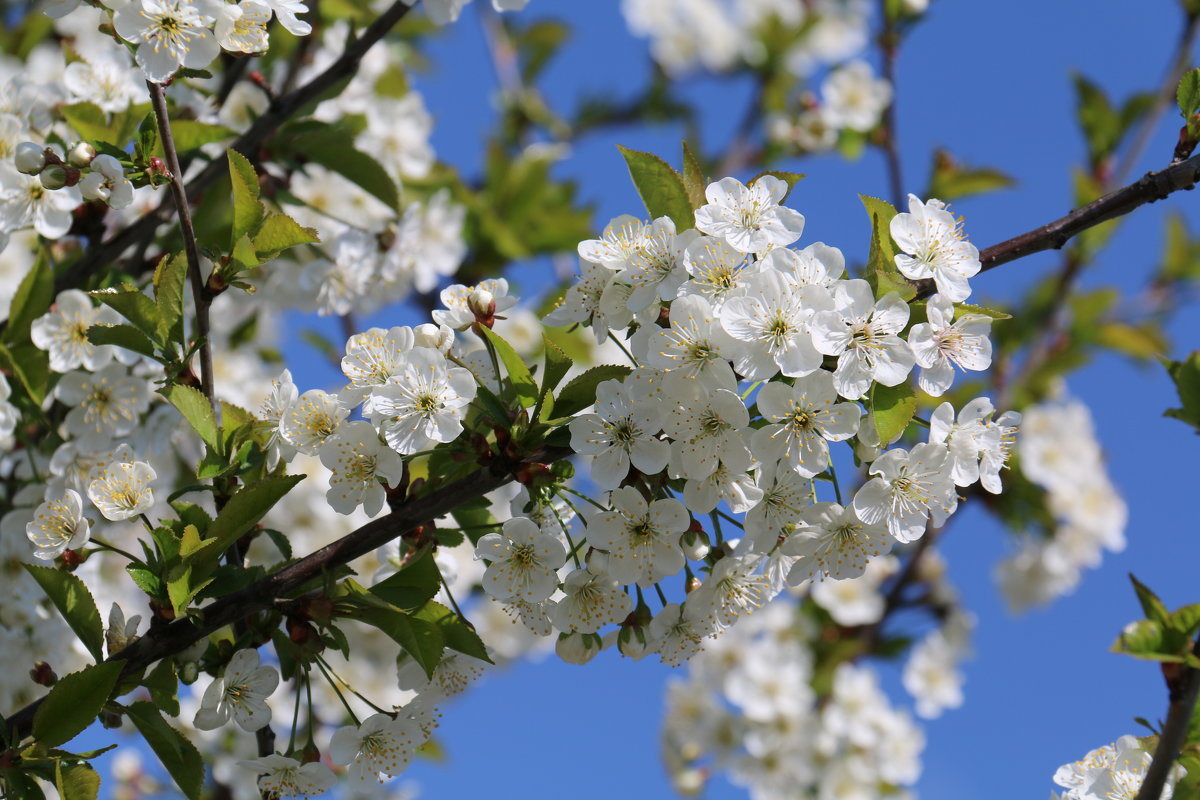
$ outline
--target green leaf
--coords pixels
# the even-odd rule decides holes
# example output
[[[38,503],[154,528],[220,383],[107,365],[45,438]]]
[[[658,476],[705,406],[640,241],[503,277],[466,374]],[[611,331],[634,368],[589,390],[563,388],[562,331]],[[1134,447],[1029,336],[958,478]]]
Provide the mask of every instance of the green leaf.
[[[316,229],[304,227],[285,214],[272,214],[263,224],[253,238],[255,250],[260,261],[268,260],[284,250],[298,245],[321,242]]]
[[[538,389],[527,366],[509,343],[493,331],[480,325],[480,330],[496,350],[508,374],[509,381],[522,408],[530,408],[536,404],[538,397]]]
[[[177,696],[178,682],[174,658],[165,658],[146,676],[142,683],[150,692],[154,705],[171,716],[176,717],[180,714],[179,700]]]
[[[1200,628],[1200,602],[1184,606],[1171,613],[1166,620],[1166,626],[1190,641]]]
[[[416,619],[398,609],[370,606],[359,609],[355,616],[362,621],[377,628],[392,639],[421,666],[427,676],[431,677],[434,670],[441,659],[445,646],[443,634],[437,626],[424,620]]]
[[[46,313],[54,299],[54,272],[48,260],[40,253],[29,272],[22,278],[10,303],[8,323],[4,331],[4,342],[15,343],[28,341],[31,324],[38,317]]]
[[[1165,646],[1162,626],[1152,620],[1142,619],[1131,623],[1125,627],[1110,649],[1114,652],[1122,653],[1149,660],[1173,662],[1183,662],[1183,656],[1163,653]]]
[[[109,125],[106,113],[95,104],[88,102],[83,102],[61,106],[57,109],[66,122],[85,140],[109,141],[114,138],[113,131]],[[112,140],[110,143],[119,146],[126,143]]]
[[[666,215],[674,221],[678,233],[693,228],[695,223],[693,208],[682,178],[674,169],[656,155],[628,149],[617,145],[626,161],[632,180],[651,218],[655,219]]]
[[[960,164],[946,150],[938,150],[934,156],[934,164],[925,196],[947,201],[994,191],[1012,186],[1016,183],[1010,176],[998,170],[984,167],[971,167]]]
[[[915,414],[917,406],[916,398],[911,384],[904,382],[891,388],[876,383],[871,392],[871,414],[879,436],[879,441],[886,444],[894,440],[903,433]]]
[[[785,201],[797,183],[805,177],[805,175],[786,171],[776,170],[767,170],[756,175],[747,186],[751,185],[757,181],[761,177],[769,175],[784,181],[787,185],[787,189],[780,203]]]
[[[183,321],[186,273],[188,268],[186,257],[182,252],[171,256],[164,256],[158,263],[153,278],[156,305],[158,313],[157,328],[158,340],[165,346],[170,342],[184,343]]]
[[[213,580],[207,577],[201,578],[196,573],[204,574],[202,570],[185,563],[178,570],[167,583],[167,594],[174,612],[177,617],[185,616],[194,598]],[[219,559],[219,551],[206,549],[205,555],[212,553],[211,560]],[[212,566],[210,561],[207,566]]]
[[[304,479],[306,475],[289,475],[260,480],[243,488],[231,497],[207,531],[208,537],[217,539],[216,552],[223,552],[239,538],[250,530],[291,488]]]
[[[1166,410],[1165,415],[1187,423],[1200,431],[1200,351],[1193,351],[1185,362],[1163,362],[1174,383],[1182,404],[1180,408]]]
[[[260,266],[260,262],[254,242],[250,239],[249,234],[245,234],[237,240],[230,255],[233,262],[234,272],[240,272]]]
[[[690,148],[686,139],[683,143],[683,161],[684,169],[682,177],[684,186],[690,203],[694,209],[701,207],[707,203],[705,192],[707,185],[703,169],[695,155]]]
[[[103,625],[94,600],[83,581],[73,574],[50,567],[24,563],[24,567],[41,587],[72,630],[97,662],[104,660],[104,633]]]
[[[1131,572],[1129,576],[1140,604],[1147,618],[1161,624],[1167,623],[1168,613],[1164,605],[1154,592],[1138,580]]]
[[[172,384],[159,391],[182,415],[205,443],[214,451],[220,451],[220,441],[216,422],[212,405],[203,393],[192,387],[179,384]]]
[[[545,361],[542,376],[542,383],[535,415],[531,416],[535,422],[544,416],[548,417],[552,415],[555,401],[553,391],[570,369],[573,363],[569,356],[551,339],[543,332],[544,357]]]
[[[48,353],[28,342],[12,345],[11,349],[0,346],[0,365],[15,377],[33,403],[40,407],[44,400],[49,377]]]
[[[1095,339],[1098,344],[1133,358],[1143,361],[1159,357],[1169,349],[1169,344],[1155,321],[1147,321],[1139,325],[1133,325],[1118,321],[1105,321],[1094,329]]]
[[[96,345],[111,345],[123,348],[142,355],[153,358],[156,352],[154,344],[143,333],[133,326],[121,324],[94,324],[88,329],[87,334],[88,341]]]
[[[332,136],[323,131],[316,135],[301,138],[300,150],[309,160],[341,175],[378,199],[393,210],[400,210],[399,193],[395,182],[380,162],[373,157],[357,149],[343,136]]]
[[[190,742],[164,720],[159,711],[151,702],[141,701],[132,704],[126,709],[126,713],[188,800],[200,800],[204,779],[204,765],[200,754]]]
[[[900,274],[895,264],[896,249],[890,235],[890,223],[897,213],[890,203],[875,197],[859,195],[872,221],[872,237],[865,277],[870,284],[878,299],[891,292],[897,292],[902,299],[911,300],[916,294],[915,287]]]
[[[121,661],[99,663],[62,677],[51,689],[35,713],[32,728],[34,738],[43,745],[54,747],[64,744],[85,730],[98,716],[120,677],[124,665]]]
[[[220,141],[236,135],[234,131],[224,126],[192,120],[171,120],[172,136],[178,153],[182,154],[210,143]]]
[[[566,384],[557,397],[555,403],[555,412],[559,418],[572,416],[595,403],[596,391],[599,384],[607,380],[622,379],[630,374],[632,368],[622,365],[600,365],[587,370]]]
[[[158,154],[159,150],[158,143],[159,134],[156,114],[152,109],[142,120],[137,129],[136,156],[141,162],[148,162],[150,158]],[[115,144],[124,144],[120,142]]]
[[[55,762],[55,784],[60,796],[60,800],[94,800],[98,799],[101,780],[99,774],[89,765],[85,763],[64,764],[61,759]]]
[[[231,242],[235,242],[244,235],[251,234],[258,229],[265,213],[264,205],[258,200],[260,189],[258,176],[250,162],[239,153],[232,149],[227,152],[227,157],[232,188],[233,206],[233,222]]]
[[[1092,164],[1098,164],[1114,152],[1119,142],[1122,131],[1120,117],[1101,88],[1082,75],[1077,74],[1073,78],[1077,96],[1077,116],[1087,144]]]
[[[963,303],[959,303],[954,306],[956,311],[955,315],[956,319],[960,319],[963,315],[972,314],[979,315],[987,317],[993,320],[1005,320],[1012,319],[1012,315],[1005,312],[976,305]]]
[[[123,316],[135,327],[152,340],[158,340],[159,314],[156,303],[136,288],[129,286],[92,291],[89,295],[115,310]]]
[[[424,620],[434,625],[441,631],[446,647],[489,663],[493,663],[487,653],[485,645],[476,632],[454,612],[442,604],[430,600],[413,614],[413,618]]]
[[[1182,76],[1178,85],[1176,94],[1178,106],[1184,119],[1188,119],[1200,109],[1200,67],[1187,72]]]
[[[441,584],[441,576],[432,553],[428,553],[369,588],[370,593],[403,610],[410,611],[421,607],[435,596]]]

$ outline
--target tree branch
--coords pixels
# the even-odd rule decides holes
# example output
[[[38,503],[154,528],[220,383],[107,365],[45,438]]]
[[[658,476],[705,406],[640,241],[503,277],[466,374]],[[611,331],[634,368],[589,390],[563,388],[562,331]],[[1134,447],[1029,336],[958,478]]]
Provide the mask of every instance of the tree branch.
[[[1167,717],[1160,734],[1152,760],[1135,800],[1157,800],[1161,798],[1164,786],[1174,764],[1186,742],[1190,722],[1200,691],[1200,670],[1183,665],[1175,679],[1168,678],[1169,702]],[[1192,647],[1193,654],[1200,655],[1200,638]],[[1162,664],[1166,668],[1174,665]]]
[[[237,623],[249,615],[270,607],[305,584],[399,537],[419,524],[441,517],[463,504],[512,481],[517,464],[512,470],[497,474],[482,470],[423,496],[408,501],[387,515],[376,519],[330,544],[243,589],[223,597],[200,610],[195,620],[178,619],[153,630],[105,661],[124,661],[122,675],[132,674],[163,658],[175,655],[216,630]],[[11,741],[18,742],[31,734],[33,716],[44,698],[28,705],[7,718]],[[565,458],[573,453],[566,448],[543,448],[519,463],[548,463]]]
[[[171,174],[170,189],[180,224],[196,316],[196,326],[195,335],[200,344],[199,349],[201,390],[212,407],[216,419],[220,421],[220,406],[215,397],[212,356],[210,342],[209,308],[211,301],[200,272],[199,256],[187,192],[184,186],[182,172],[170,124],[164,89],[161,84],[146,81],[166,161],[167,168]]]
[[[1200,154],[1159,171],[1147,173],[1140,179],[1054,221],[982,250],[980,256],[984,272],[1025,256],[1051,249],[1060,249],[1075,236],[1093,227],[1125,215],[1143,205],[1163,199],[1173,192],[1192,189],[1200,178]],[[927,298],[936,292],[932,279],[918,281],[917,299]]]

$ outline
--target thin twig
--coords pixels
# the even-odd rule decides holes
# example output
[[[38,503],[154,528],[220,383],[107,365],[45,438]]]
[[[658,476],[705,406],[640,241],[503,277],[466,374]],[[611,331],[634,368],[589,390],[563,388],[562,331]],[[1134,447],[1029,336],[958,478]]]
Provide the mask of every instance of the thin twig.
[[[900,38],[894,22],[887,10],[888,0],[880,0],[879,7],[883,28],[879,37],[879,44],[882,56],[882,73],[892,89],[892,97],[884,111],[882,131],[883,139],[880,145],[885,155],[890,189],[893,205],[897,208],[903,207],[905,197],[900,156],[897,141],[898,132],[896,115],[897,101],[896,63]]]
[[[180,224],[187,263],[188,278],[191,285],[196,316],[196,337],[200,343],[199,349],[201,390],[212,406],[215,416],[220,420],[220,407],[214,393],[213,370],[210,337],[209,307],[211,300],[200,272],[199,256],[188,198],[170,124],[164,89],[161,84],[147,81],[152,107],[156,116],[167,167],[171,174],[171,191]]]
[[[1150,765],[1135,800],[1157,800],[1161,798],[1166,781],[1187,740],[1190,723],[1200,692],[1200,670],[1183,665],[1175,679],[1168,678],[1169,703],[1168,710]],[[1192,647],[1193,654],[1200,655],[1200,639]],[[1164,667],[1173,667],[1164,663]]]

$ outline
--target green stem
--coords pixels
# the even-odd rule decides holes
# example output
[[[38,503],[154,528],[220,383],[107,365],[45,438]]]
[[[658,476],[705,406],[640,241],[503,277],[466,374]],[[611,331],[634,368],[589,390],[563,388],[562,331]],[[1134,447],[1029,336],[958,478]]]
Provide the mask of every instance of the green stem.
[[[343,705],[355,726],[361,725],[360,721],[347,701],[338,685],[338,683],[326,669],[320,658],[313,660]]]

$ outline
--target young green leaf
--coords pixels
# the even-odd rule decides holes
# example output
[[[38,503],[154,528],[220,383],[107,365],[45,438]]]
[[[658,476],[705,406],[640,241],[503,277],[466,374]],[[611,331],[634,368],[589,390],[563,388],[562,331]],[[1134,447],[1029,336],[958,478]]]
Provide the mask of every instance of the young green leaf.
[[[218,543],[211,552],[222,552],[259,522],[262,518],[291,488],[304,479],[305,475],[289,475],[264,479],[246,486],[232,496],[212,523],[207,532],[207,538],[215,538]]]
[[[87,334],[88,341],[96,345],[111,345],[122,348],[141,355],[153,358],[156,353],[155,345],[142,332],[130,325],[95,324],[88,329]]]
[[[571,416],[594,404],[598,385],[606,380],[624,378],[631,372],[631,368],[623,365],[599,365],[586,371],[566,384],[555,400],[555,412],[559,418]]]
[[[200,437],[213,451],[219,452],[221,443],[212,406],[204,394],[192,387],[174,383],[163,388],[160,392],[181,414],[185,418]]]
[[[538,389],[527,366],[509,343],[493,331],[480,325],[480,330],[495,349],[507,372],[510,383],[518,400],[523,408],[530,408],[536,404],[538,397]]]
[[[158,339],[159,319],[159,311],[154,301],[133,286],[124,286],[119,288],[114,288],[92,291],[89,295],[115,310],[127,319],[130,323],[158,345],[165,344]]]
[[[32,725],[33,736],[40,744],[50,747],[55,747],[66,743],[82,732],[92,723],[102,710],[117,682],[124,666],[120,661],[98,663],[62,677],[51,689],[35,713]]]
[[[1181,78],[1177,88],[1177,103],[1183,117],[1186,121],[1200,109],[1200,67],[1188,71]]]
[[[24,563],[24,567],[41,587],[72,630],[97,662],[103,661],[104,632],[102,622],[93,598],[83,581],[73,574],[50,567]]]
[[[188,800],[200,800],[204,777],[204,763],[198,751],[189,741],[165,721],[155,705],[147,701],[140,701],[129,705],[125,712]]]
[[[896,386],[888,387],[877,384],[872,388],[870,405],[872,417],[878,432],[880,442],[890,442],[903,433],[915,414],[917,406],[916,398],[911,385],[907,381]]]
[[[674,221],[678,233],[694,227],[695,222],[693,208],[682,178],[677,172],[658,156],[648,153],[628,149],[617,145],[625,160],[635,186],[652,220],[666,215]]]
[[[253,234],[261,224],[265,211],[263,204],[259,201],[260,186],[257,174],[248,160],[239,153],[231,149],[227,153],[233,200],[233,222],[231,242],[235,242],[246,234]]]
[[[1194,427],[1200,433],[1200,351],[1193,351],[1184,362],[1163,361],[1164,365],[1175,385],[1177,393],[1181,401],[1181,407],[1167,410],[1164,415],[1179,420]]]
[[[683,143],[683,161],[684,169],[682,177],[684,186],[693,209],[703,206],[707,201],[705,193],[707,185],[703,169],[686,140]]]
[[[444,638],[440,629],[431,623],[424,620],[416,619],[396,608],[370,606],[359,609],[355,614],[356,618],[377,628],[392,639],[419,664],[428,676],[432,676],[433,671],[440,662],[445,646]]]
[[[7,326],[4,331],[4,342],[13,344],[28,341],[30,328],[34,319],[46,313],[54,298],[54,272],[48,260],[43,254],[39,254],[32,267],[21,280],[11,301]]]
[[[485,645],[476,632],[454,612],[442,604],[430,600],[413,614],[413,618],[423,620],[436,626],[441,632],[446,647],[489,663],[493,663],[487,653]]]
[[[897,212],[891,204],[881,199],[860,194],[861,199],[872,221],[872,236],[865,277],[870,284],[878,299],[895,290],[903,300],[911,300],[916,294],[915,287],[900,274],[895,264],[896,249],[890,234],[890,222]]]
[[[1131,572],[1129,577],[1143,611],[1148,619],[1160,624],[1167,623],[1168,613],[1164,605],[1154,592],[1138,580]]]
[[[300,245],[321,242],[316,229],[304,227],[285,214],[272,214],[262,224],[258,231],[252,238],[257,257],[260,262],[273,258],[283,250]]]
[[[370,587],[369,592],[392,605],[407,611],[419,608],[436,595],[441,583],[441,577],[432,553],[427,553],[378,583]]]
[[[172,136],[178,153],[182,154],[213,142],[221,141],[236,135],[234,131],[224,126],[192,120],[171,120]]]
[[[96,800],[99,795],[99,789],[101,781],[99,774],[89,765],[85,763],[64,764],[63,759],[55,760],[55,785],[61,800]]]
[[[183,342],[184,335],[183,328],[184,301],[187,264],[185,255],[181,252],[161,259],[156,267],[153,279],[156,306],[158,310],[158,323],[156,328],[158,335],[158,341],[165,345],[170,342]]]

